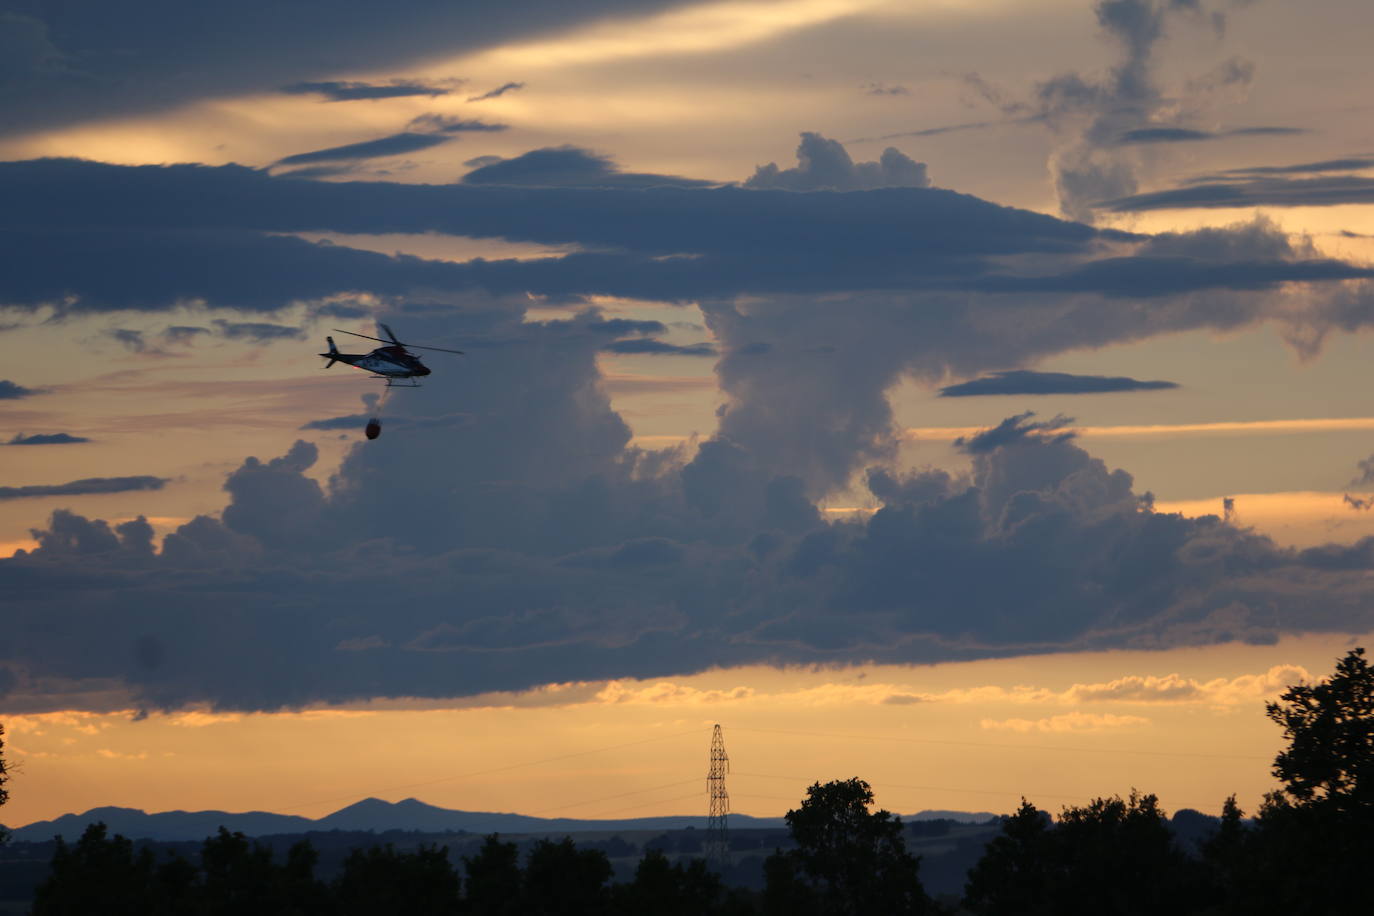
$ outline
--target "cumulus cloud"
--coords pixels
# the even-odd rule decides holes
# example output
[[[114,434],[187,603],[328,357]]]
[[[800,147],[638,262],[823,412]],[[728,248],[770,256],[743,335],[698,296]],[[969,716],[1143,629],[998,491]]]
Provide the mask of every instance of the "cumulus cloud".
[[[0,562],[0,578],[18,622],[2,659],[20,678],[15,695],[34,705],[60,691],[74,709],[94,702],[96,683],[123,708],[267,709],[385,697],[463,697],[558,683],[661,678],[739,663],[915,662],[1113,646],[1156,647],[1368,625],[1370,551],[1334,558],[1294,552],[1215,518],[1189,519],[1142,510],[1129,479],[1057,435],[1017,435],[971,454],[968,475],[871,473],[869,486],[884,505],[868,519],[826,523],[805,496],[800,479],[773,472],[721,437],[702,443],[699,455],[638,451],[601,390],[596,358],[608,335],[594,312],[556,321],[528,321],[506,303],[400,316],[427,339],[502,342],[499,351],[470,346],[463,378],[419,388],[398,409],[414,423],[404,436],[354,447],[327,488],[311,478],[316,452],[305,442],[270,460],[249,459],[225,480],[229,501],[221,520],[197,518],[166,537],[158,554],[147,523],[117,526],[58,512],[32,552]],[[1260,687],[1146,678],[1073,688],[1072,702],[1218,696]],[[692,702],[679,692],[641,686],[611,699],[628,702]],[[919,690],[882,689],[871,702],[924,702]],[[1069,719],[1028,728],[1092,728],[1109,720]],[[460,418],[449,413],[460,389],[468,411]]]
[[[1149,725],[1150,720],[1141,716],[1072,712],[1065,714],[1034,720],[1015,718],[1003,720],[982,719],[979,726],[985,730],[1010,731],[1023,734],[1035,732],[1046,733],[1094,733],[1125,729],[1133,729]]]
[[[796,152],[798,164],[795,168],[781,169],[774,163],[758,167],[753,175],[743,185],[748,188],[802,191],[831,190],[846,191],[896,187],[924,188],[930,186],[925,164],[914,161],[893,147],[886,148],[877,162],[854,163],[842,144],[812,132],[803,132]]]
[[[30,388],[19,384],[9,380],[0,380],[0,400],[5,400],[20,399],[41,393],[41,389]]]
[[[1179,387],[1176,383],[1167,381],[1145,381],[1124,377],[1089,376],[1052,372],[1039,372],[1028,370],[1011,370],[994,373],[988,376],[940,388],[941,397],[959,397],[993,395],[1029,395],[1074,394],[1170,389]]]
[[[1060,140],[1049,161],[1062,212],[1076,220],[1091,221],[1101,201],[1124,199],[1136,193],[1146,164],[1137,151],[1142,146],[1221,139],[1230,136],[1296,133],[1298,128],[1259,126],[1222,130],[1203,129],[1197,123],[1220,104],[1242,100],[1255,75],[1252,62],[1233,57],[1167,91],[1156,74],[1158,51],[1172,28],[1203,28],[1222,38],[1227,14],[1218,9],[1209,10],[1203,0],[1096,0],[1092,7],[1100,31],[1113,49],[1114,60],[1106,75],[1063,72],[1038,83],[1028,99],[1018,99],[972,74],[966,84],[1009,116],[1046,125]]]

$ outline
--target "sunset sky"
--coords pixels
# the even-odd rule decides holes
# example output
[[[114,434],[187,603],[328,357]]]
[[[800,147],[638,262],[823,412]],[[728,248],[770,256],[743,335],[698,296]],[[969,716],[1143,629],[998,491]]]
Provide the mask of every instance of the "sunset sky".
[[[1,821],[16,826],[99,805],[324,814],[367,796],[557,817],[703,813],[711,724],[725,727],[733,811],[777,817],[815,780],[863,776],[889,810],[1011,811],[1023,795],[1048,810],[1135,788],[1211,813],[1233,792],[1252,811],[1282,738],[1262,707],[1289,684],[1320,677],[1374,629],[1374,406],[1367,381],[1374,305],[1373,5],[1352,0],[533,0],[173,4],[0,1],[0,718],[15,775]],[[362,353],[380,320],[409,342],[465,351],[427,354],[423,388],[392,390],[344,364],[322,372],[325,334]]]

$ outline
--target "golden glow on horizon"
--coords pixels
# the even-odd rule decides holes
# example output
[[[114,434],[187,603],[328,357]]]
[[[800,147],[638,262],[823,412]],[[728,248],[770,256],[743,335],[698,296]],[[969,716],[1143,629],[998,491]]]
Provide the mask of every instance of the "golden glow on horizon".
[[[1271,786],[1267,763],[1281,740],[1263,714],[1263,702],[1294,682],[1325,673],[1346,642],[1336,637],[1304,637],[1269,646],[1228,645],[1156,652],[1096,652],[926,666],[864,666],[818,669],[747,667],[669,678],[550,685],[528,691],[449,700],[380,700],[360,705],[274,713],[242,713],[195,709],[136,718],[132,708],[103,714],[65,711],[6,718],[10,759],[21,764],[5,814],[17,825],[105,804],[165,809],[269,810],[318,817],[370,795],[392,800],[414,796],[443,807],[592,818],[695,812],[711,723],[724,724],[735,770],[729,787],[736,812],[775,817],[796,803],[811,780],[861,775],[875,785],[881,804],[904,813],[926,808],[1010,811],[1022,794],[1047,807],[1138,787],[1157,792],[1168,806],[1216,810],[1231,791],[1250,804]],[[615,794],[594,790],[609,777],[618,784]],[[260,778],[245,775],[245,759],[259,764]],[[385,747],[388,753],[357,753],[360,746]]]

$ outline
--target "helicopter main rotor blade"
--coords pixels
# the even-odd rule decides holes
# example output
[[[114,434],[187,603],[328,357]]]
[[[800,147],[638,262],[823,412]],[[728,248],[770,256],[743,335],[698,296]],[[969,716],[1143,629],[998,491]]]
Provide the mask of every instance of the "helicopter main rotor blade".
[[[342,329],[332,329],[337,332],[372,340],[388,344],[396,343],[394,341],[390,341],[375,337],[354,332],[347,331]]]
[[[405,348],[415,348],[433,350],[461,355],[465,355],[464,351],[455,350],[430,346],[409,344],[400,342],[395,340],[387,340],[340,329],[334,329],[335,331],[372,340]]]
[[[465,355],[464,351],[455,350],[430,346],[409,344],[400,344],[404,347],[409,348],[415,348],[440,351],[460,355]]]

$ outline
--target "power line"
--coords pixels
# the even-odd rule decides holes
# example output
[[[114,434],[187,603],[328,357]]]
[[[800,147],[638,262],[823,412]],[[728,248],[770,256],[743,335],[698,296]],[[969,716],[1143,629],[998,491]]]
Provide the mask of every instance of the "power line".
[[[1204,758],[1211,759],[1272,760],[1269,756],[1127,749],[1062,746],[1053,745],[980,742],[870,735],[824,733],[777,729],[732,727],[731,731],[787,735],[815,738],[828,738],[846,740],[866,740],[935,745],[958,746],[980,748],[1021,750],[1030,749],[1084,753],[1115,754],[1151,756]]]

